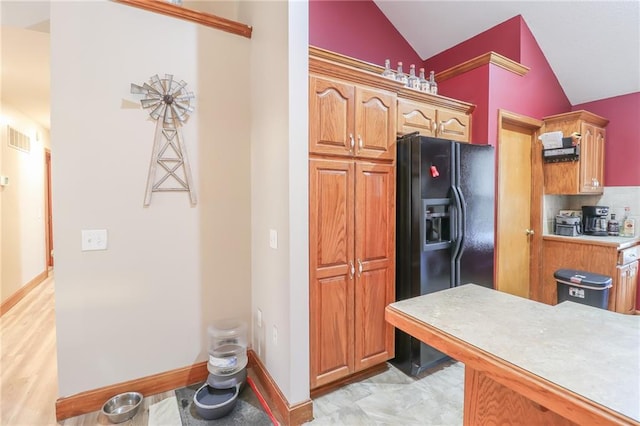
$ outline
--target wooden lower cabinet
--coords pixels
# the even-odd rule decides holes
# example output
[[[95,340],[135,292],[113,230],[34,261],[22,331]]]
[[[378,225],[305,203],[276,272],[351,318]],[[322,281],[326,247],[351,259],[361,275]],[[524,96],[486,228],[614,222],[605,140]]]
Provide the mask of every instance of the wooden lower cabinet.
[[[312,389],[335,381],[390,359],[394,356],[393,328],[384,321],[384,308],[395,299],[395,174],[393,165],[371,163],[346,159],[342,160],[310,159],[309,168],[310,234],[310,384]]]
[[[628,257],[624,253],[640,254],[640,245],[619,246],[603,243],[551,236],[544,236],[543,241],[543,250],[542,283],[532,288],[532,299],[545,303],[555,305],[557,301],[557,284],[553,273],[559,269],[574,269],[612,277],[612,286],[609,291],[608,310],[631,315],[635,312],[638,281],[638,260],[627,261]]]

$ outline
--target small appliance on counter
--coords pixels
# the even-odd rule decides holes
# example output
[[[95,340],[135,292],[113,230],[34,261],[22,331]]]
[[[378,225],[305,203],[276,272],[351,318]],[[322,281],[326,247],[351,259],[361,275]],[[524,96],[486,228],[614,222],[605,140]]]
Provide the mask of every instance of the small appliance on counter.
[[[607,218],[609,211],[609,206],[582,206],[582,226],[584,235],[603,236],[608,236],[607,225]]]
[[[572,216],[558,215],[555,219],[555,229],[554,233],[557,235],[566,236],[578,236],[582,234],[582,222],[580,216]]]

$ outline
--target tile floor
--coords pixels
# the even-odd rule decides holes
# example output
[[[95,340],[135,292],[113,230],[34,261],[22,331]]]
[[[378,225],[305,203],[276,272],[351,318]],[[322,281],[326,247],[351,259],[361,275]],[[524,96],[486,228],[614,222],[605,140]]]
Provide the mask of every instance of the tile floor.
[[[391,365],[387,371],[363,381],[351,384],[330,393],[314,399],[314,420],[306,424],[310,426],[333,425],[355,426],[360,425],[401,425],[405,426],[416,425],[426,426],[431,425],[448,426],[461,425],[463,421],[464,364],[452,361],[424,372],[418,377],[410,377]]]

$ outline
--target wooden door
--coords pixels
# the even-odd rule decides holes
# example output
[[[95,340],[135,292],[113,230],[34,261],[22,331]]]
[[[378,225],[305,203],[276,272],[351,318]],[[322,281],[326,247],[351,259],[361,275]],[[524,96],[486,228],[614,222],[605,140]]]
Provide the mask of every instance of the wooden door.
[[[334,381],[353,372],[354,366],[353,347],[354,301],[354,161],[331,161],[310,159],[309,164],[309,190],[310,210],[309,214],[310,250],[309,256],[310,268],[310,384],[312,388]]]
[[[361,158],[384,159],[393,160],[396,155],[395,149],[396,135],[396,118],[397,105],[396,94],[380,90],[356,87],[355,121],[356,131],[356,155]]]
[[[395,300],[395,174],[393,165],[376,165],[356,162],[356,190],[355,227],[356,244],[355,331],[355,371],[361,370],[382,363],[394,356],[394,340],[393,327],[386,322],[384,316],[385,307]]]
[[[539,156],[533,156],[535,132],[543,124],[539,121],[501,112],[501,125],[498,144],[498,176],[496,232],[496,289],[519,296],[530,298],[531,267],[539,262],[537,250],[532,251],[531,247],[536,231],[539,239],[541,232],[540,209],[542,188],[540,183],[541,179],[532,180],[533,173],[542,174]]]
[[[437,113],[437,121],[438,125],[437,134],[438,138],[443,138],[461,142],[469,142],[470,134],[470,118],[466,114],[456,111],[444,109],[439,109]]]
[[[354,113],[355,91],[355,86],[327,79],[311,76],[309,83],[309,149],[309,153],[348,156],[353,155],[355,147]]]
[[[603,129],[599,129],[594,125],[587,123],[583,123],[581,127],[582,134],[581,143],[580,174],[580,193],[603,193],[603,188],[601,185],[602,176],[601,169],[603,162],[603,152],[601,148],[603,145]]]
[[[418,131],[421,136],[435,137],[437,124],[436,117],[436,110],[433,106],[426,104],[403,99],[398,99],[397,124],[399,134],[406,134]]]

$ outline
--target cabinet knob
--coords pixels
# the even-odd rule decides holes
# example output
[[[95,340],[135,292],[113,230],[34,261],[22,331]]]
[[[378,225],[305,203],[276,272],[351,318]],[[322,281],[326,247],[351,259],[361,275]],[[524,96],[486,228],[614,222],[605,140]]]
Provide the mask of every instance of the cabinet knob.
[[[353,152],[355,145],[355,141],[353,135],[354,134],[349,134],[350,142],[350,152]]]
[[[533,233],[535,233],[533,229],[526,229],[526,235],[531,236],[535,234]]]
[[[357,260],[358,264],[358,277],[360,277],[363,271],[363,265],[360,259]]]
[[[358,135],[358,149],[360,152],[363,148],[363,141],[361,135]]]
[[[355,272],[355,268],[353,263],[354,262],[350,260],[349,263],[350,266],[349,271],[349,279],[353,279]]]

